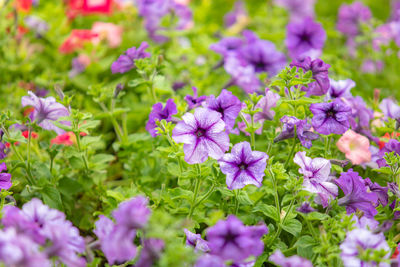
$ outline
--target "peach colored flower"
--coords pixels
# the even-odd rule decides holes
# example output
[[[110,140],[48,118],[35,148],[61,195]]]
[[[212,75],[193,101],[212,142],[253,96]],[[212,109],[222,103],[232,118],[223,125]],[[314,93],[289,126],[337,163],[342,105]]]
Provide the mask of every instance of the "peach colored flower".
[[[185,6],[190,5],[188,4],[192,1],[190,0],[174,0],[175,3],[185,5]]]
[[[116,25],[112,23],[99,22],[95,22],[92,27],[92,32],[98,35],[97,37],[92,39],[92,42],[97,45],[101,40],[106,40],[108,44],[111,48],[114,48],[119,46],[122,40],[122,36],[123,28],[120,26]]]
[[[347,130],[341,137],[336,144],[338,148],[341,152],[345,153],[346,158],[350,160],[354,164],[359,164],[369,162],[371,161],[371,153],[369,150],[370,143],[367,137],[361,135],[351,130]]]

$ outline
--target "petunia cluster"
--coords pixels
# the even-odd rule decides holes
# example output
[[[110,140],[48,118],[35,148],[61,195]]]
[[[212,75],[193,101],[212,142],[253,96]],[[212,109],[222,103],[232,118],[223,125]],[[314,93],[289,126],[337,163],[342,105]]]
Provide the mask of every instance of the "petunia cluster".
[[[215,225],[207,229],[206,232],[207,241],[201,238],[201,234],[194,234],[186,229],[186,244],[195,248],[196,251],[203,254],[198,259],[194,266],[198,267],[217,266],[248,266],[245,264],[251,264],[255,262],[251,260],[251,256],[257,257],[264,251],[264,244],[261,239],[265,235],[268,233],[268,227],[263,223],[253,226],[245,226],[235,215],[229,215],[226,220],[221,220]],[[232,265],[227,265],[228,261],[232,262]]]
[[[111,70],[113,74],[118,73],[124,73],[136,67],[135,64],[135,60],[140,59],[146,58],[150,57],[150,53],[146,52],[145,50],[149,47],[147,43],[148,42],[142,42],[138,48],[134,47],[132,47],[127,50],[121,55],[119,56],[117,60],[113,62],[111,66]]]
[[[94,231],[100,242],[101,251],[102,251],[110,264],[121,264],[133,260],[137,254],[137,247],[134,242],[137,232],[145,227],[151,214],[151,211],[148,207],[148,199],[142,196],[139,196],[125,201],[119,204],[118,208],[111,213],[115,221],[116,222],[101,214],[99,220],[95,223],[96,227]],[[152,266],[153,262],[159,258],[164,246],[163,240],[150,238],[151,239],[145,239],[142,244],[143,245],[137,266]]]
[[[68,266],[86,266],[86,262],[84,258],[79,255],[85,252],[85,241],[80,235],[78,229],[74,227],[70,221],[66,220],[65,215],[58,210],[52,209],[45,205],[38,199],[34,198],[20,209],[14,206],[5,206],[3,210],[3,215],[1,222],[4,227],[1,231],[0,244],[1,249],[0,260],[8,266],[51,266],[53,261],[59,264],[64,264]]]

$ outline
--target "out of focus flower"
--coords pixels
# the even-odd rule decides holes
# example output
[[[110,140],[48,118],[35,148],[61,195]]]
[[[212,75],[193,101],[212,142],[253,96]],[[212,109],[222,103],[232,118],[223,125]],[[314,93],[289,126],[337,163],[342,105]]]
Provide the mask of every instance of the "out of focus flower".
[[[289,51],[289,55],[294,59],[300,59],[313,54],[317,51],[321,52],[326,40],[326,33],[321,24],[316,23],[312,18],[308,17],[299,22],[293,22],[288,24],[287,29],[286,45]]]
[[[356,1],[348,5],[344,4],[343,3],[339,9],[338,17],[337,28],[340,32],[349,37],[353,37],[357,36],[360,32],[360,24],[369,21],[371,17],[371,13],[368,7],[360,2]]]
[[[138,262],[136,264],[137,267],[151,267],[156,260],[158,260],[165,245],[163,240],[159,239],[151,238],[143,241],[143,248],[140,255]]]
[[[335,198],[338,194],[338,190],[337,186],[329,181],[331,180],[329,176],[330,174],[331,165],[330,161],[323,158],[315,158],[313,159],[306,156],[306,152],[297,152],[293,160],[296,164],[300,166],[299,173],[303,174],[304,179],[303,182],[303,188],[309,192],[318,194],[319,200],[323,207],[327,207],[330,201]]]
[[[198,92],[196,87],[192,87],[193,92],[193,96],[189,95],[186,95],[184,99],[185,99],[188,105],[189,109],[190,110],[194,108],[198,107],[206,100],[207,96],[198,96]]]
[[[75,29],[73,30],[72,30],[68,38],[63,42],[59,48],[60,53],[67,54],[74,52],[79,49],[83,48],[84,44],[91,41],[99,35],[95,33],[94,34],[91,30],[79,29]]]
[[[351,168],[347,172],[343,172],[339,178],[340,179],[335,180],[336,184],[341,188],[345,196],[338,200],[338,205],[346,206],[346,210],[348,214],[355,213],[358,209],[364,212],[365,216],[369,217],[373,217],[378,213],[374,206],[378,199],[375,193],[367,191],[364,180],[355,172]]]
[[[265,225],[261,225],[257,230],[257,233],[252,227],[244,226],[242,222],[233,215],[231,215],[224,221],[220,221],[215,225],[207,230],[207,238],[211,250],[211,254],[218,256],[222,259],[227,260],[232,260],[236,262],[241,262],[246,259],[251,255],[258,256],[262,253],[264,245],[262,241],[260,240],[262,236],[268,232],[268,230]]]
[[[11,174],[6,172],[7,170],[7,168],[6,163],[2,162],[4,163],[0,163],[0,189],[7,190],[12,186],[11,178]]]
[[[118,59],[116,61],[112,63],[111,70],[113,74],[118,73],[124,73],[134,68],[135,66],[135,60],[140,59],[146,58],[150,57],[150,53],[146,52],[145,50],[149,47],[147,43],[148,42],[142,42],[140,46],[138,48],[134,47],[128,49],[124,54],[120,55]]]
[[[220,54],[225,57],[226,56],[230,53],[237,51],[235,52],[237,52],[240,47],[244,44],[244,40],[242,38],[234,37],[225,37],[216,43],[211,45],[210,49],[219,54]]]
[[[147,223],[151,212],[148,206],[148,199],[142,196],[139,196],[123,202],[119,204],[117,209],[112,213],[114,218],[115,218],[116,222],[119,227],[124,227],[128,229],[140,229],[144,227]]]
[[[167,122],[171,121],[173,115],[177,114],[177,109],[173,99],[168,99],[164,107],[163,107],[162,103],[157,103],[153,105],[151,113],[149,114],[149,118],[147,123],[146,126],[146,130],[154,137],[158,135],[156,130],[157,126],[156,121],[166,120]]]
[[[23,96],[21,102],[23,107],[30,106],[34,108],[33,112],[31,112],[29,116],[32,121],[36,121],[37,124],[44,129],[49,130],[54,130],[57,134],[61,134],[66,132],[60,128],[59,128],[52,123],[52,121],[57,121],[59,117],[69,116],[69,112],[67,108],[66,108],[61,104],[56,102],[55,97],[39,98],[33,93],[29,91],[29,96]],[[68,122],[60,122],[64,124],[68,124]]]
[[[38,38],[39,38],[45,34],[48,31],[49,27],[47,23],[45,21],[38,17],[32,15],[30,16],[25,17],[24,21],[26,26],[35,33]]]
[[[209,252],[210,250],[208,243],[208,242],[203,239],[202,239],[200,234],[196,234],[189,231],[188,229],[184,229],[184,230],[186,237],[186,245],[194,247],[196,251],[198,251]]]
[[[315,0],[274,0],[277,5],[282,7],[289,11],[291,20],[294,21],[300,21],[308,17],[314,17],[314,10]]]
[[[230,85],[236,85],[240,87],[247,93],[253,93],[257,91],[261,85],[260,81],[255,72],[254,66],[248,64],[244,59],[240,58],[235,54],[229,54],[224,61],[224,68],[228,74],[230,74],[232,78]]]
[[[30,10],[32,6],[32,0],[17,0],[15,1],[16,9],[20,12],[28,13]]]
[[[108,15],[111,13],[112,9],[112,0],[95,0],[97,1],[89,0],[68,0],[68,8],[67,13],[68,17],[72,18],[78,15],[102,14]]]
[[[285,257],[281,251],[277,250],[270,256],[269,261],[270,261],[279,266],[284,267],[313,267],[312,263],[308,260],[300,257],[296,255],[289,257]]]
[[[319,136],[319,135],[311,131],[311,126],[306,119],[304,120],[297,119],[296,117],[284,115],[280,120],[283,124],[282,130],[280,134],[274,139],[274,142],[277,142],[291,138],[293,138],[295,134],[295,128],[296,130],[296,134],[302,145],[307,148],[311,148],[312,144],[311,140],[316,140]]]
[[[379,61],[374,61],[369,59],[365,59],[367,60],[364,60],[361,67],[361,71],[364,73],[369,73],[373,74],[381,72],[383,68],[383,62],[378,60]]]
[[[111,23],[99,22],[95,22],[92,27],[91,31],[96,34],[97,34],[97,37],[93,38],[92,41],[94,44],[98,44],[101,40],[106,40],[109,46],[109,47],[113,48],[117,47],[121,44],[122,38],[123,29],[121,26]]]
[[[351,89],[355,87],[355,83],[352,79],[340,80],[336,81],[332,79],[330,79],[330,87],[328,91],[328,95],[330,99],[337,98],[345,97],[350,97],[352,96],[350,92]]]
[[[387,120],[387,118],[397,119],[400,118],[400,107],[393,99],[389,98],[386,98],[382,100],[379,106],[379,107],[385,116],[384,119]]]
[[[27,130],[23,131],[22,132],[22,136],[26,139],[30,138],[29,137],[29,131]],[[38,138],[38,134],[36,132],[32,131],[31,132],[30,134],[32,139],[36,139]]]
[[[370,144],[368,138],[357,133],[351,130],[348,130],[341,136],[336,145],[341,152],[345,153],[347,159],[351,160],[352,163],[357,165],[371,161],[371,153],[369,149]]]
[[[262,97],[256,105],[255,108],[260,108],[263,110],[262,111],[255,114],[253,119],[257,122],[263,123],[266,120],[273,120],[273,119],[275,115],[275,111],[271,109],[275,107],[276,107],[277,102],[280,98],[279,94],[275,93],[271,90],[268,88],[265,89],[265,96]]]
[[[72,78],[79,74],[83,72],[89,64],[90,64],[91,60],[88,56],[84,54],[80,54],[80,55],[72,59],[72,69],[68,72],[69,78]]]
[[[375,234],[370,231],[366,229],[355,229],[347,233],[346,238],[340,246],[341,252],[341,258],[345,267],[366,266],[379,266],[374,262],[366,262],[360,259],[361,254],[368,249],[371,250],[369,253],[373,253],[372,251],[377,250],[383,250],[388,251],[384,258],[389,258],[390,254],[390,249],[385,240],[383,233]],[[381,267],[389,267],[391,264],[382,263],[378,265]]]
[[[310,110],[314,115],[312,119],[312,125],[315,130],[319,133],[326,135],[333,134],[343,134],[349,129],[350,125],[349,119],[351,115],[351,108],[345,105],[339,100],[334,100],[333,102],[327,103],[314,103],[310,105]]]
[[[304,202],[300,207],[296,209],[299,212],[306,214],[316,211],[314,208],[312,208],[309,202]]]
[[[4,264],[4,266],[15,266],[38,267],[36,266],[48,267],[52,266],[50,261],[47,258],[45,254],[41,251],[39,246],[27,236],[22,233],[17,232],[15,228],[8,228],[0,230],[0,263]]]
[[[245,4],[242,1],[238,0],[240,1],[236,1],[234,5],[234,9],[230,12],[225,15],[224,18],[224,26],[228,28],[232,26],[242,19],[247,17],[248,16],[247,12],[245,8]]]
[[[194,266],[192,267],[227,267],[224,263],[224,262],[220,257],[211,255],[209,254],[204,254],[198,258]]]
[[[238,98],[229,91],[223,89],[220,94],[216,99],[214,95],[209,96],[207,99],[206,107],[211,110],[219,112],[223,121],[225,122],[227,131],[230,132],[234,127],[236,118],[237,118],[242,107],[242,104]]]
[[[197,108],[194,113],[187,113],[182,116],[182,121],[178,122],[173,131],[172,137],[176,143],[184,143],[183,149],[185,154],[185,161],[190,164],[202,163],[207,160],[209,156],[215,159],[220,159],[229,148],[229,137],[225,130],[225,124],[221,117],[221,113],[204,108]]]
[[[266,153],[251,150],[251,145],[247,142],[242,142],[233,146],[231,153],[226,154],[217,162],[219,162],[222,173],[226,174],[226,182],[227,186],[230,190],[243,188],[245,185],[252,184],[258,187],[262,186],[262,180],[265,175],[264,171],[266,167],[268,156]]]
[[[291,63],[290,67],[294,67],[303,68],[304,72],[311,71],[312,73],[312,77],[315,81],[300,89],[307,92],[306,96],[314,95],[319,96],[325,95],[328,91],[330,87],[330,82],[328,74],[329,74],[328,70],[330,67],[330,65],[325,63],[320,59],[311,60],[310,56],[305,58],[296,60]]]
[[[76,142],[76,137],[74,133],[72,132],[66,132],[63,134],[61,134],[51,140],[51,143],[52,145],[55,144],[61,145],[70,146],[74,145]]]

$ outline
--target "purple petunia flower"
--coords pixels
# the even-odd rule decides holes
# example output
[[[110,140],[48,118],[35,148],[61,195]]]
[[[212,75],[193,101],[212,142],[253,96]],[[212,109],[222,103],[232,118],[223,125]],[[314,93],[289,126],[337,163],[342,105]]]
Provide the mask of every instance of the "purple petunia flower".
[[[292,21],[300,21],[308,17],[314,17],[314,10],[315,0],[275,0],[275,3],[279,6],[283,7],[286,9],[290,12],[290,17]]]
[[[338,205],[346,206],[346,210],[348,214],[355,213],[357,209],[358,209],[364,212],[365,216],[370,217],[374,217],[377,213],[374,204],[377,203],[378,199],[377,195],[372,192],[368,192],[364,181],[358,174],[351,169],[346,172],[342,173],[339,179],[335,180],[336,184],[341,188],[345,196],[338,200]]]
[[[229,148],[229,137],[225,130],[225,124],[221,117],[221,113],[204,108],[197,108],[194,113],[195,114],[187,113],[182,116],[182,121],[179,122],[173,130],[172,138],[178,143],[184,143],[183,149],[185,154],[185,161],[190,164],[203,163],[209,156],[215,159],[219,160]]]
[[[312,73],[312,77],[315,81],[307,85],[302,87],[301,90],[307,92],[306,96],[314,95],[319,96],[325,95],[328,91],[330,87],[330,81],[328,75],[328,70],[330,67],[330,65],[325,63],[320,59],[311,60],[310,56],[305,58],[293,61],[290,65],[291,68],[295,66],[304,70],[304,72],[311,71]]]
[[[193,92],[193,96],[187,95],[186,95],[184,99],[185,99],[188,104],[189,108],[189,110],[193,109],[200,106],[202,103],[202,102],[206,101],[207,97],[208,96],[198,96],[198,92],[196,87],[192,87]]]
[[[208,254],[205,254],[200,257],[197,260],[193,267],[227,267],[224,262],[220,257]]]
[[[258,256],[262,253],[262,249],[264,245],[260,238],[269,231],[268,230],[265,225],[255,229],[250,227],[244,226],[242,222],[233,215],[231,215],[224,221],[220,221],[215,225],[207,230],[207,237],[211,251],[210,253],[219,257],[224,260],[232,260],[236,262],[241,262],[246,259],[251,255]]]
[[[371,266],[388,267],[391,265],[386,263],[381,263],[378,265],[374,262],[368,262],[362,261],[359,257],[364,251],[368,249],[375,250],[383,250],[388,251],[384,258],[389,258],[390,254],[390,249],[385,240],[383,233],[375,234],[370,231],[366,229],[355,229],[347,233],[346,238],[340,246],[341,252],[341,258],[345,267],[364,266]]]
[[[226,37],[224,38],[223,38],[218,42],[210,46],[210,50],[212,50],[217,53],[220,54],[225,57],[230,53],[235,52],[237,52],[240,47],[244,44],[244,40],[242,38],[234,37]]]
[[[128,229],[140,229],[144,227],[147,223],[151,212],[148,206],[148,199],[143,196],[138,196],[120,203],[117,208],[112,214],[115,219],[118,226],[124,227]]]
[[[42,19],[38,17],[30,15],[31,16],[26,16],[24,20],[26,26],[35,33],[36,37],[39,38],[43,36],[49,29],[49,27],[47,23]]]
[[[156,128],[158,127],[156,123],[156,121],[166,120],[167,122],[171,121],[173,115],[177,114],[177,109],[176,104],[175,104],[173,99],[168,99],[164,107],[163,106],[160,102],[153,105],[152,110],[149,115],[149,117],[148,121],[146,125],[146,130],[155,138],[158,134]]]
[[[221,93],[216,99],[214,95],[209,96],[207,99],[206,108],[219,112],[223,121],[225,122],[227,131],[230,132],[234,127],[236,118],[237,118],[242,107],[242,104],[238,98],[229,91],[223,89]]]
[[[243,2],[241,1],[236,1],[234,5],[234,9],[230,12],[225,15],[224,18],[224,24],[226,28],[229,28],[230,27],[239,21],[240,21],[240,18],[245,17],[248,15]]]
[[[265,120],[273,120],[273,119],[275,115],[275,111],[271,109],[275,107],[276,107],[277,102],[280,98],[279,94],[275,93],[271,90],[268,88],[265,89],[265,96],[262,97],[256,105],[255,108],[260,108],[263,110],[262,111],[255,114],[254,117],[255,122],[258,122],[262,124]]]
[[[374,118],[372,109],[367,108],[367,105],[363,99],[359,96],[355,97],[353,97],[341,98],[342,102],[351,108],[351,112],[352,114],[349,118],[350,124],[355,130],[356,131],[362,133],[367,136],[373,134],[366,134],[366,131],[370,131],[369,130],[370,121]]]
[[[270,256],[269,261],[270,261],[279,266],[284,267],[312,267],[312,263],[308,260],[300,257],[296,255],[289,257],[285,257],[281,251],[277,250]]]
[[[378,165],[380,168],[385,166],[389,166],[386,164],[386,160],[384,159],[385,153],[389,153],[394,152],[396,156],[397,155],[400,155],[400,142],[394,139],[390,139],[385,145],[383,148],[382,147],[378,153],[379,159],[376,161]]]
[[[8,206],[4,208],[4,217],[2,218],[2,222],[5,228],[13,228],[28,236],[38,244],[43,245],[47,245],[44,251],[48,257],[58,257],[62,263],[72,266],[85,266],[86,264],[85,260],[77,255],[85,251],[85,244],[84,240],[79,234],[79,230],[73,226],[71,222],[67,221],[64,214],[58,210],[52,209],[45,205],[38,199],[33,199],[29,202],[24,204],[21,210],[12,206]]]
[[[149,267],[153,266],[154,261],[158,260],[165,245],[163,240],[154,238],[150,238],[143,241],[143,248],[141,252],[140,257],[138,261],[135,265],[135,266],[140,267]]]
[[[69,78],[72,78],[85,71],[86,67],[90,64],[90,59],[88,56],[84,55],[81,55],[72,59],[71,67],[72,67],[68,74]]]
[[[299,212],[306,214],[316,211],[314,208],[312,208],[309,202],[304,202],[300,207],[296,209]]]
[[[368,7],[357,1],[349,5],[343,4],[339,9],[338,17],[337,28],[340,32],[349,37],[354,37],[358,35],[360,30],[360,23],[369,21],[371,17],[371,13]]]
[[[312,119],[312,125],[315,130],[319,133],[326,135],[333,134],[343,134],[348,130],[350,126],[351,108],[341,102],[341,101],[337,99],[332,102],[326,103],[314,103],[310,105],[310,110],[314,115]]]
[[[336,81],[332,79],[330,79],[330,87],[328,91],[328,99],[338,98],[345,97],[343,98],[352,97],[350,90],[355,87],[355,83],[352,79],[340,80]]]
[[[297,119],[296,117],[284,115],[280,120],[283,124],[282,130],[280,134],[274,139],[274,142],[277,142],[291,138],[293,138],[295,133],[295,126],[296,128],[296,134],[302,145],[307,148],[311,148],[312,144],[312,140],[318,139],[319,135],[311,131],[310,132],[311,126],[306,119],[304,120]]]
[[[258,73],[263,72],[267,72],[270,76],[274,76],[281,70],[285,67],[286,63],[286,58],[283,53],[278,51],[273,43],[265,40],[259,39],[253,32],[249,31],[245,31],[243,34],[246,40],[245,44],[239,48],[238,52],[239,56],[246,61],[249,65],[253,66],[255,72]]]
[[[379,205],[379,202],[382,206],[386,206],[388,203],[388,189],[389,188],[380,186],[378,183],[374,182],[374,184],[369,178],[365,178],[367,179],[364,179],[365,186],[367,187],[367,191],[375,193],[377,197],[377,201],[375,204],[376,206]]]
[[[60,117],[69,116],[69,110],[61,104],[56,102],[55,98],[53,97],[42,98],[38,97],[30,91],[28,91],[29,96],[25,96],[21,98],[21,103],[23,107],[30,106],[35,109],[30,113],[30,118],[33,122],[34,119],[38,125],[44,129],[49,130],[53,130],[59,135],[64,133],[65,131],[58,127],[53,124],[52,121],[57,121]],[[70,122],[60,122],[66,125]]]
[[[7,167],[5,163],[4,162],[0,164],[0,189],[8,190],[12,185],[11,178],[11,174],[7,173]]]
[[[208,242],[203,239],[202,239],[200,234],[195,234],[191,232],[187,229],[184,229],[184,230],[186,237],[186,245],[191,246],[195,248],[195,251],[199,251],[198,250],[205,252],[209,252],[210,250],[208,243]]]
[[[130,48],[123,53],[125,54],[120,55],[118,59],[112,63],[111,68],[111,70],[113,74],[118,73],[124,73],[134,68],[135,66],[135,60],[140,59],[147,58],[151,56],[151,54],[145,51],[149,46],[147,42],[142,42],[138,48],[134,47]]]
[[[389,98],[386,98],[382,100],[379,106],[379,107],[385,116],[384,119],[387,120],[387,118],[391,118],[396,119],[400,118],[400,107],[393,99]]]
[[[258,187],[262,186],[262,180],[265,175],[264,171],[266,167],[266,162],[268,159],[268,155],[265,153],[257,151],[252,151],[249,142],[242,142],[233,146],[231,153],[225,154],[219,161],[220,166],[222,173],[226,174],[226,182],[227,186],[230,190],[243,188],[245,185],[252,184]]]
[[[13,228],[8,228],[0,230],[0,263],[6,266],[16,266],[35,267],[40,266],[44,267],[48,267],[52,266],[51,262],[46,256],[40,249],[39,245],[32,240],[27,236]]]
[[[308,191],[312,193],[317,193],[319,198],[317,201],[321,203],[323,207],[327,207],[330,200],[336,198],[338,194],[338,189],[336,185],[330,182],[330,173],[331,165],[330,161],[323,158],[315,158],[313,159],[306,156],[306,152],[297,152],[293,160],[296,164],[300,166],[299,173],[303,174],[304,179],[303,182],[303,188]]]
[[[99,239],[102,251],[110,264],[121,264],[136,257],[137,249],[133,241],[136,235],[136,231],[131,229],[130,230],[123,227],[119,227],[112,222],[112,220],[100,214],[100,219],[95,223],[96,227],[94,232]]]
[[[294,59],[300,59],[313,54],[317,51],[317,54],[320,54],[325,43],[326,39],[326,33],[321,24],[316,23],[312,18],[308,17],[299,22],[293,22],[288,24],[287,29],[286,45],[289,51],[289,55]]]

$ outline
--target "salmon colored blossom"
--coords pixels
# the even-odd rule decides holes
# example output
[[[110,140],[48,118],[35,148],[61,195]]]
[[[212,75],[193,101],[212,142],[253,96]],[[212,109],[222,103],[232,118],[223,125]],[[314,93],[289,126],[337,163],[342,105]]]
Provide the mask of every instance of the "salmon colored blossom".
[[[51,145],[56,144],[68,146],[74,145],[76,142],[76,137],[73,132],[66,132],[66,133],[59,135],[51,140]]]
[[[72,30],[69,37],[63,42],[59,48],[59,51],[64,54],[72,53],[78,49],[83,48],[84,43],[90,41],[98,36],[98,34],[91,31],[92,30],[79,29],[75,29],[73,30]]]
[[[17,0],[16,3],[16,9],[20,12],[29,12],[31,8],[32,4],[32,0]]]
[[[367,137],[361,135],[357,133],[352,130],[347,130],[343,135],[338,141],[336,145],[341,152],[345,153],[346,158],[350,160],[354,164],[359,164],[369,162],[371,161],[371,153],[369,150],[370,143]]]
[[[99,44],[101,40],[106,40],[109,46],[109,47],[113,48],[117,47],[121,44],[122,38],[123,29],[122,27],[112,23],[99,22],[95,22],[92,27],[92,32],[99,35],[92,39],[92,43],[97,45],[98,44]]]

